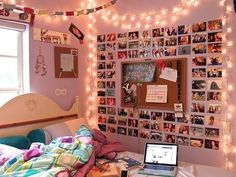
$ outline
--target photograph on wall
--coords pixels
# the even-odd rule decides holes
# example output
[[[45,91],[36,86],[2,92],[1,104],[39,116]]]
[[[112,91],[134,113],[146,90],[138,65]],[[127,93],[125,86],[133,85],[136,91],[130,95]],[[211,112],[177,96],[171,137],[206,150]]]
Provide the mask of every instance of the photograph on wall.
[[[116,39],[116,33],[109,33],[111,34],[107,34],[106,38],[108,42],[111,41],[115,41]]]
[[[168,48],[164,48],[164,52],[165,56],[176,56],[176,47],[166,47]]]
[[[153,131],[151,131],[151,139],[158,141],[162,141],[162,133]]]
[[[175,124],[171,123],[164,122],[163,127],[163,131],[169,132],[173,132],[174,133],[175,132],[175,128],[176,128]]]
[[[176,46],[177,44],[177,37],[165,37],[165,46]]]
[[[134,108],[129,108],[128,111],[128,117],[133,117],[138,118],[139,116],[139,110]]]
[[[154,38],[152,41],[152,47],[154,48],[159,47],[163,47],[164,45],[164,38]]]
[[[182,123],[188,123],[189,121],[189,116],[185,114],[184,113],[183,117],[177,117],[176,120],[177,122]]]
[[[176,136],[171,134],[165,134],[164,137],[164,142],[171,143],[175,143],[176,141]]]
[[[107,54],[107,59],[110,60],[115,60],[116,59],[115,54],[115,52],[113,51],[108,51]]]
[[[207,92],[207,101],[222,101],[222,92]]]
[[[212,78],[218,78],[222,77],[222,68],[208,67],[207,73],[207,77]]]
[[[101,114],[106,114],[106,107],[100,106],[98,106],[98,113]]]
[[[202,136],[200,137],[204,136],[204,128],[199,127],[195,127],[191,126],[190,129],[190,135],[193,136],[199,136],[197,137]]]
[[[164,35],[167,36],[172,36],[177,35],[177,27],[167,27],[166,26]]]
[[[140,49],[139,52],[139,58],[150,58],[151,56],[151,49]]]
[[[107,81],[107,88],[111,89],[114,88],[115,88],[115,81]]]
[[[104,124],[98,124],[98,127],[100,131],[106,131],[106,125]]]
[[[97,69],[100,70],[106,69],[106,63],[104,62],[98,62],[97,65]]]
[[[181,136],[177,136],[176,139],[177,139],[176,142],[177,144],[182,145],[189,146],[189,138],[187,137]]]
[[[116,62],[114,61],[107,61],[106,65],[107,69],[115,69],[116,65]]]
[[[106,116],[102,115],[99,115],[98,118],[98,123],[106,123]]]
[[[144,39],[146,40],[142,39],[144,40],[140,40],[140,43],[139,41],[140,48],[150,48],[151,46],[151,39]]]
[[[219,141],[207,139],[205,139],[205,148],[211,149],[214,150],[219,150]]]
[[[197,147],[202,148],[204,144],[203,139],[195,138],[190,138],[190,146],[195,147]]]
[[[106,105],[106,98],[102,97],[98,97],[97,100],[97,104],[102,105]]]
[[[206,93],[203,91],[192,91],[192,100],[195,101],[205,101],[206,99]]]
[[[128,45],[127,41],[121,40],[119,40],[117,44],[118,48],[118,50],[123,49],[127,49],[127,43]]]
[[[222,61],[223,61],[222,55],[211,55],[207,57],[207,63],[209,66],[218,65],[222,65]]]
[[[114,98],[107,98],[107,105],[110,106],[115,106],[116,104],[116,99]]]
[[[117,36],[118,40],[127,40],[128,39],[128,35],[127,32],[123,32],[125,33],[118,33],[118,34]]]
[[[122,135],[126,135],[127,133],[127,128],[123,127],[119,127],[118,125],[117,129],[117,133]]]
[[[155,48],[153,49],[152,50],[152,57],[155,58],[164,56],[164,51],[165,53],[164,48]]]
[[[197,32],[201,32],[206,31],[206,22],[199,22],[192,25],[192,31],[193,33]]]
[[[191,124],[202,125],[204,125],[205,117],[204,115],[192,115],[190,116],[191,122]]]
[[[97,56],[97,60],[106,60],[106,52],[102,51],[98,51]]]
[[[138,120],[136,119],[128,119],[128,126],[132,127],[136,127],[137,129],[138,125]]]
[[[101,71],[97,72],[97,78],[100,79],[105,79],[106,77],[106,72],[104,71]]]
[[[151,111],[151,120],[155,120],[160,121],[162,120],[162,112],[159,112]]]
[[[182,35],[184,36],[179,36],[178,39],[178,45],[187,45],[191,44],[191,35]]]
[[[134,129],[128,128],[128,134],[129,136],[138,137],[138,129]]]
[[[191,112],[195,112],[204,113],[205,111],[205,104],[200,102],[198,103],[192,103],[191,106]]]
[[[208,53],[222,53],[222,43],[211,43],[213,44],[208,44]]]
[[[219,138],[220,131],[219,128],[205,128],[205,135],[206,137],[215,138]]]
[[[187,34],[190,32],[190,25],[182,25],[178,26],[178,35]]]
[[[115,96],[115,90],[113,89],[106,89],[106,92],[105,92],[107,96],[112,96],[110,97]]]
[[[206,88],[206,81],[204,80],[193,80],[192,83],[192,89],[200,89],[198,90],[202,89],[201,90]]]
[[[223,32],[211,32],[213,33],[208,33],[208,42],[221,42],[223,37]]]
[[[192,61],[192,65],[193,67],[202,66],[206,66],[206,56],[195,56],[197,57],[193,57]]]
[[[144,129],[150,129],[150,121],[146,120],[141,120],[140,123],[140,127]]]
[[[127,51],[118,51],[117,54],[117,58],[120,59],[127,59],[127,54],[128,56]]]
[[[106,78],[109,79],[115,79],[115,71],[106,71]]]
[[[134,32],[129,32],[128,35],[128,39],[131,40],[135,40],[139,39],[139,32],[137,31],[132,31]]]
[[[153,29],[152,32],[152,36],[153,38],[158,37],[163,37],[164,35],[164,28],[156,28],[158,29]]]
[[[222,90],[223,84],[222,80],[208,80],[208,89],[211,90]]]
[[[197,34],[193,34],[192,37],[192,43],[202,43],[207,41],[207,37],[206,33],[195,33]]]
[[[116,124],[116,118],[112,116],[109,116],[107,122],[109,124]]]
[[[106,43],[106,51],[111,51],[116,50],[116,43],[114,42],[112,43]]]
[[[116,115],[116,108],[114,107],[107,107],[107,114],[114,115]]]
[[[140,33],[141,35],[141,39],[150,39],[151,37],[151,31],[149,30],[144,30]]]
[[[98,35],[97,38],[97,42],[100,43],[101,42],[105,42],[106,40],[106,35]]]
[[[219,127],[220,125],[220,117],[213,115],[207,115],[205,119],[205,125],[210,126]]]
[[[180,134],[189,135],[189,126],[187,125],[178,124],[177,126],[176,124],[176,133]]]
[[[100,91],[97,91],[97,96],[106,96],[106,92],[102,90],[98,90]]]
[[[118,108],[118,115],[121,116],[126,117],[128,114],[128,109],[126,108]]]
[[[222,30],[223,28],[223,24],[222,19],[216,19],[218,20],[214,20],[208,21],[208,28],[210,31],[217,30]]]
[[[122,126],[126,126],[127,124],[127,119],[122,117],[118,117],[117,120],[117,124]]]
[[[191,53],[191,46],[179,46],[178,49],[178,55],[190,55]]]
[[[173,113],[168,112],[164,112],[164,118],[163,116],[164,121],[173,121],[174,123],[175,119],[175,114]]]
[[[131,41],[129,42],[128,43],[128,48],[131,49],[138,49],[139,47],[139,41]]]
[[[106,45],[104,44],[97,44],[97,51],[105,51],[106,49]]]
[[[205,54],[207,49],[206,48],[206,44],[196,44],[192,45],[192,50],[193,54]]]
[[[149,139],[150,139],[150,131],[146,130],[141,130],[140,133],[140,138]]]
[[[206,68],[193,68],[192,71],[192,77],[196,77],[201,78],[202,77],[206,77]]]
[[[98,89],[102,89],[106,88],[105,81],[97,81],[97,87]]]
[[[112,125],[108,125],[107,128],[107,132],[112,133],[116,133],[116,126]]]
[[[151,123],[150,128],[151,126],[151,130],[162,131],[162,122],[158,121],[153,121],[149,122]]]
[[[139,58],[139,50],[129,50],[128,52],[128,56],[130,59],[135,58]]]
[[[222,113],[221,112],[222,107],[221,104],[209,104],[207,109],[207,113],[218,114]]]

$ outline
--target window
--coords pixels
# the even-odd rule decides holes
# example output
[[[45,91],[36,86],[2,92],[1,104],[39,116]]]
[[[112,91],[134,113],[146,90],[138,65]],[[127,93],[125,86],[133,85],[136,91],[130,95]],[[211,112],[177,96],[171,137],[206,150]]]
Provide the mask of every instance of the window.
[[[23,32],[22,28],[15,28],[11,27],[5,23],[4,22],[4,26],[2,26],[0,21],[0,40],[1,38],[0,45],[0,106],[10,99],[20,94],[24,93],[28,91],[25,86],[27,81],[27,79],[24,79],[24,75],[23,69],[24,65],[23,61]]]

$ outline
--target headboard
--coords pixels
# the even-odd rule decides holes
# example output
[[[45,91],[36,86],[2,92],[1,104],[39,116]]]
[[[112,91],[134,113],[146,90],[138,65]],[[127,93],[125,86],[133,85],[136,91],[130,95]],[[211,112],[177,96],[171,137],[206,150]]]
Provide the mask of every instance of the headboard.
[[[79,118],[80,114],[79,103],[79,99],[80,98],[76,97],[75,102],[69,110],[64,110],[58,106],[55,102],[46,96],[36,93],[27,93],[29,94],[24,94],[16,97],[12,99],[5,104],[0,108],[0,137],[15,135],[26,135],[30,130],[44,127],[44,126],[68,120],[73,119]]]

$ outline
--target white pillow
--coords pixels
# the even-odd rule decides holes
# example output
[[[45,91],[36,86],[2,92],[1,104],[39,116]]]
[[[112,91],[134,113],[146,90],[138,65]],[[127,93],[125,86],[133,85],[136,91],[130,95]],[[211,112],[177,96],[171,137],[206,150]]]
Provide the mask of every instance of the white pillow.
[[[0,156],[2,156],[2,155],[6,157],[9,157],[17,155],[25,151],[23,150],[21,150],[14,147],[3,144],[0,144]]]

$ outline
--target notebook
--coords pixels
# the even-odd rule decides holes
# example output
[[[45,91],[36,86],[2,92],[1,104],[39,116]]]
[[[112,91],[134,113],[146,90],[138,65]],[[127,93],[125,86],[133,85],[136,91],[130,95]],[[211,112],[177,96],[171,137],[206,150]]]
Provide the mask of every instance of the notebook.
[[[146,143],[145,147],[144,162],[143,168],[141,168],[138,172],[138,173],[143,174],[153,175],[162,176],[176,176],[177,171],[178,159],[178,145],[176,144],[169,144],[151,143]]]

